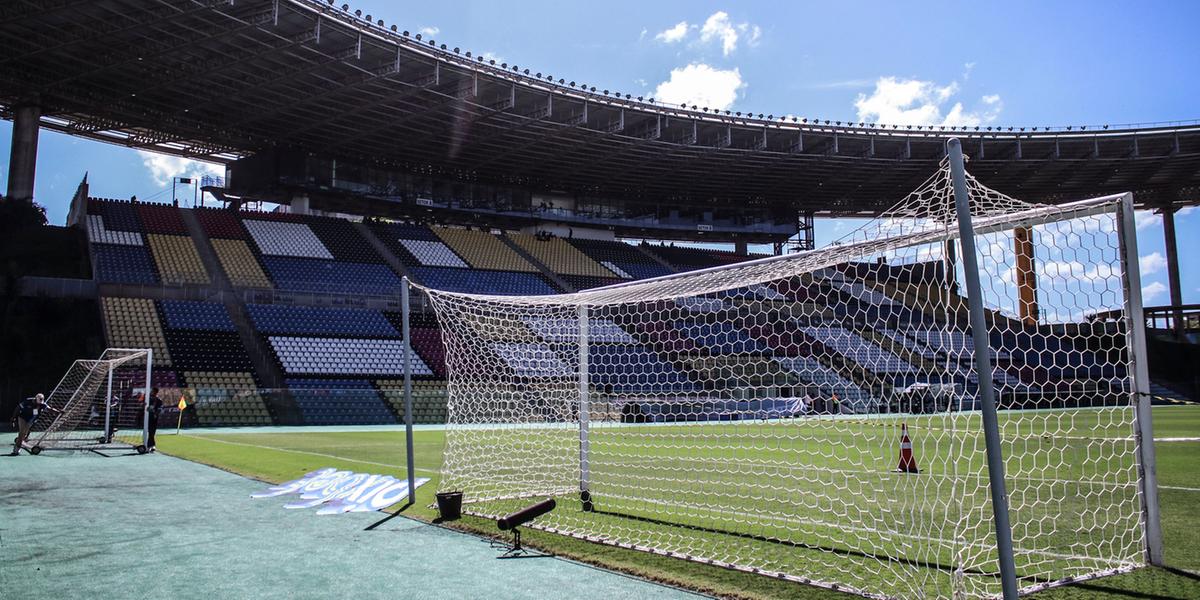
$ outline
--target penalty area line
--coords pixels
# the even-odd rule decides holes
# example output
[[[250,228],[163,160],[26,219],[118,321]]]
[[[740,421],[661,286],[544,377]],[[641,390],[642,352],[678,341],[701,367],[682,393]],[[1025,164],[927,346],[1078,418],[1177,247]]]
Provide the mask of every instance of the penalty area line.
[[[205,441],[237,446],[257,448],[289,453],[321,457],[361,464],[365,464],[405,470],[406,466],[349,458],[330,454],[253,444],[216,439],[209,436],[198,436],[183,434],[193,439],[201,439]],[[420,468],[414,468],[415,471],[429,474],[440,475],[440,471]]]

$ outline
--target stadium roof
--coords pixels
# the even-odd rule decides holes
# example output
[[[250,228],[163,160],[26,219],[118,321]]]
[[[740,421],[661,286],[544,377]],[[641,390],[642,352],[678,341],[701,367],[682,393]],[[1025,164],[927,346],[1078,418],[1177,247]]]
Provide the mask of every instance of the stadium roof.
[[[1200,121],[1119,127],[911,128],[667,106],[584,83],[580,79],[505,63],[495,64],[462,48],[414,36],[339,4],[314,0],[13,0],[0,6],[0,43],[8,50],[0,62],[0,114],[11,119],[12,108],[26,101],[42,105],[42,126],[74,135],[224,163],[267,148],[294,148],[328,156],[369,161],[466,180],[508,183],[540,189],[696,204],[778,205],[825,214],[874,214],[903,196],[933,171],[949,136],[962,137],[974,174],[988,186],[1029,201],[1052,202],[1131,190],[1143,207],[1200,202]]]

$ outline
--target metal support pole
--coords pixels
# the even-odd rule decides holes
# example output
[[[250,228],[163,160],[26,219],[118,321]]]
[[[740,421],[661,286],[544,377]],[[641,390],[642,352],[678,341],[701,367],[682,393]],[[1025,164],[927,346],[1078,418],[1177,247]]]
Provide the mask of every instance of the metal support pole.
[[[415,481],[413,425],[412,376],[412,348],[410,332],[410,285],[408,277],[403,277],[401,289],[402,327],[402,336],[404,343],[403,355],[405,422],[406,444],[406,464],[409,490],[408,500],[410,504],[416,503],[415,490]]]
[[[1153,565],[1164,565],[1162,534],[1157,491],[1156,457],[1152,427],[1145,325],[1142,301],[1139,259],[1136,236],[1136,227],[1132,197],[1127,194],[1121,201],[1117,223],[1121,252],[1128,344],[1130,366],[1132,399],[1135,412],[1135,435],[1137,442],[1137,457],[1141,488],[1143,531],[1146,561]]]
[[[985,317],[976,249],[962,148],[957,137],[947,141],[962,254],[961,258],[969,307],[970,330],[975,346],[975,366],[978,379],[978,393],[982,414],[998,555],[1003,596],[1004,600],[1016,600],[1018,593],[1002,453],[992,378],[992,365],[989,352],[989,336]]]
[[[579,407],[580,481],[580,497],[585,511],[591,511],[593,506],[590,491],[590,442],[589,437],[590,415],[589,378],[589,321],[588,308],[585,304],[578,308],[579,318]]]
[[[153,358],[153,349],[147,349],[145,376],[145,385],[143,399],[143,445],[148,448],[149,440],[149,422],[151,394],[151,389]]]
[[[110,434],[111,430],[111,405],[112,393],[113,371],[110,365],[107,377],[107,383],[106,394],[104,400],[104,428],[102,438],[106,444],[111,442]]]

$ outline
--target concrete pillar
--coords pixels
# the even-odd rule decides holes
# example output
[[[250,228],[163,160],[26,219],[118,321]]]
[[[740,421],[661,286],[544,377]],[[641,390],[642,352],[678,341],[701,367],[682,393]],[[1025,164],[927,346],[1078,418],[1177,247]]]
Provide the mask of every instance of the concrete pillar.
[[[310,214],[309,197],[305,194],[299,194],[292,197],[290,205],[291,211],[296,214],[306,215]]]
[[[1015,281],[1018,291],[1018,313],[1021,320],[1028,325],[1037,326],[1039,314],[1037,300],[1037,278],[1034,263],[1034,251],[1031,228],[1027,227],[1014,228],[1013,237],[1015,260]]]
[[[1161,210],[1169,284],[1170,304],[1175,307],[1182,306],[1182,301],[1174,217],[1175,208],[1165,208]],[[1173,326],[1176,336],[1181,336],[1183,329],[1183,318],[1181,310],[1174,310],[1173,315]]]
[[[737,255],[746,256],[748,253],[748,246],[747,242],[743,241],[735,241],[735,251]]]
[[[15,200],[32,201],[34,189],[40,116],[40,107],[35,104],[20,104],[14,110],[11,150],[8,175],[7,198]]]

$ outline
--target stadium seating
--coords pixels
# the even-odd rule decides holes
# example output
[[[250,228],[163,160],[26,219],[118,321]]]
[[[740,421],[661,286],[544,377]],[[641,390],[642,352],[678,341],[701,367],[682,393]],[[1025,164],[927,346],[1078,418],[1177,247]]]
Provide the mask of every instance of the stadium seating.
[[[368,380],[292,378],[286,381],[290,395],[300,410],[306,423],[312,425],[357,425],[395,423],[397,419]]]
[[[507,236],[533,258],[547,267],[555,274],[602,278],[617,278],[616,274],[595,261],[563,239],[556,237],[541,240],[530,234],[508,233]]]
[[[258,390],[258,386],[251,373],[239,372],[219,372],[185,371],[184,376],[199,424],[209,426],[263,425],[271,424],[271,415]]]
[[[642,279],[671,274],[673,271],[650,258],[637,248],[624,242],[615,241],[580,239],[570,239],[568,243],[619,277],[626,279]]]
[[[669,363],[662,360],[647,347],[629,344],[589,344],[588,365],[589,378],[593,386],[603,393],[620,395],[627,394],[683,394],[695,391],[695,385],[681,372]]]
[[[835,326],[807,326],[800,328],[804,333],[821,342],[826,347],[843,355],[862,366],[876,373],[916,373],[914,367],[898,356],[874,344],[867,341],[857,334],[844,328]]]
[[[153,350],[154,365],[165,367],[172,365],[171,357],[154,302],[148,299],[102,297],[100,303],[109,347],[128,348],[147,348]]]
[[[272,288],[272,282],[263,270],[254,254],[245,241],[238,239],[230,239],[210,238],[211,244],[223,269],[228,277],[232,285],[240,287],[263,288]]]
[[[100,282],[153,285],[160,282],[150,252],[143,246],[100,244],[93,244],[93,248],[95,278]]]
[[[266,270],[279,289],[289,291],[357,295],[397,295],[402,281],[387,265],[368,263],[351,263],[327,260],[281,256],[264,256],[263,260]]]
[[[169,329],[165,333],[167,345],[171,352],[172,364],[178,369],[188,371],[251,372],[253,367],[237,333],[228,331]]]
[[[165,300],[160,302],[165,322],[167,327],[173,329],[182,329],[224,331],[232,332],[236,330],[233,322],[223,304],[204,302]]]
[[[297,223],[246,219],[242,222],[261,253],[268,256],[283,256],[332,260],[333,256],[309,226],[303,223]]]
[[[167,283],[179,283],[206,284],[210,283],[210,277],[201,260],[195,244],[190,237],[175,235],[151,234],[147,235],[148,242],[162,282]]]
[[[415,381],[412,385],[413,415],[413,423],[420,423],[443,424],[447,422],[447,390],[445,381]],[[375,383],[388,403],[391,405],[399,420],[403,421],[405,412],[405,404],[402,380],[379,380]]]
[[[764,255],[742,255],[731,252],[702,248],[697,248],[682,246],[673,246],[659,245],[651,247],[651,251],[681,271],[687,271],[736,263],[760,258]]]
[[[537,273],[538,269],[514,251],[496,236],[490,233],[479,231],[434,227],[433,232],[471,266],[477,269]]]
[[[547,282],[542,275],[528,272],[495,271],[468,269],[459,269],[439,267],[416,267],[411,269],[413,276],[426,286],[449,291],[501,295],[533,295],[554,294],[559,292]]]
[[[446,267],[469,268],[468,264],[460,258],[446,245],[439,241],[417,240],[400,239],[399,241],[404,247],[406,251],[422,265],[429,266]]]
[[[596,277],[569,275],[559,275],[564,281],[577,291],[606,286],[627,281],[628,280],[622,278],[602,277]]]
[[[871,401],[871,395],[812,357],[802,356],[775,359],[782,367],[794,373],[807,382],[816,386],[818,394],[827,399],[835,393],[846,410],[853,412],[860,412],[868,407]]]
[[[311,335],[322,336],[370,337],[383,338],[400,338],[400,333],[380,311],[363,309],[335,308],[277,305],[263,305],[249,304],[247,309],[256,330],[265,334],[301,336]]]
[[[181,216],[178,208],[173,206],[157,204],[147,204],[141,203],[136,205],[137,213],[143,226],[143,231],[149,234],[159,234],[179,236],[188,236],[189,232]]]
[[[309,218],[305,222],[334,260],[351,263],[383,263],[383,260],[375,249],[359,232],[352,223],[344,219],[321,217],[319,218]]]
[[[192,211],[202,229],[209,238],[248,240],[249,238],[247,233],[236,213],[226,209],[199,208]]]
[[[373,375],[394,376],[403,375],[404,342],[400,340],[346,339],[337,338],[269,336],[268,340],[284,372],[289,375]],[[431,375],[431,371],[417,353],[411,353],[412,374]]]
[[[108,230],[105,226],[103,216],[92,214],[87,217],[88,238],[92,244],[111,244],[135,246],[143,246],[142,236],[137,232],[113,230]]]

